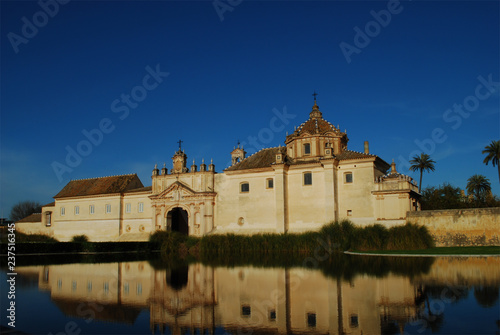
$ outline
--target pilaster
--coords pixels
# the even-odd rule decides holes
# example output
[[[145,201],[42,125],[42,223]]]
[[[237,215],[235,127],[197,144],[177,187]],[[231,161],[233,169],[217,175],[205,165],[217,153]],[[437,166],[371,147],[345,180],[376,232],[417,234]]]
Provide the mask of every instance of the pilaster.
[[[275,176],[274,180],[275,198],[275,203],[276,215],[275,219],[276,223],[276,233],[285,233],[288,229],[288,207],[287,203],[288,201],[286,193],[287,191],[287,178],[285,166],[284,164],[276,164],[275,167]]]

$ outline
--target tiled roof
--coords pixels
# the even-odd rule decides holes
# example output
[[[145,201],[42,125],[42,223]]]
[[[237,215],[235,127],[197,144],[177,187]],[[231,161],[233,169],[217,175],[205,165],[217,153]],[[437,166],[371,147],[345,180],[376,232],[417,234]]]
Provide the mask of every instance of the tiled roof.
[[[246,158],[240,162],[224,170],[227,171],[231,171],[251,169],[260,168],[270,167],[276,160],[276,154],[280,152],[284,155],[286,151],[286,147],[277,147],[273,148],[269,148],[263,149],[252,155]]]
[[[368,154],[360,152],[358,152],[350,150],[345,150],[340,154],[335,157],[339,160],[362,159],[367,158],[373,158],[377,157],[376,155]]]
[[[84,196],[106,194],[121,193],[130,190],[144,187],[142,183],[136,174],[125,175],[77,180],[72,180],[53,198],[58,198]]]
[[[319,108],[316,103],[313,107],[312,111],[308,120],[303,123],[290,135],[286,138],[291,138],[301,136],[305,134],[309,134],[313,135],[316,134],[320,134],[333,133],[337,135],[344,136],[345,134],[329,122],[327,120],[323,119],[322,114],[319,110]]]
[[[55,206],[55,202],[51,202],[51,203],[41,206],[43,207],[54,207]]]
[[[336,133],[339,131],[330,123],[322,118],[310,118],[299,126],[296,131],[296,135],[300,136],[301,134],[305,133],[314,134],[318,133],[319,134],[324,134],[330,132]]]
[[[41,222],[41,213],[34,213],[16,222]]]
[[[143,192],[152,191],[152,186],[147,186],[149,187],[144,187],[133,189],[126,191],[126,193]]]

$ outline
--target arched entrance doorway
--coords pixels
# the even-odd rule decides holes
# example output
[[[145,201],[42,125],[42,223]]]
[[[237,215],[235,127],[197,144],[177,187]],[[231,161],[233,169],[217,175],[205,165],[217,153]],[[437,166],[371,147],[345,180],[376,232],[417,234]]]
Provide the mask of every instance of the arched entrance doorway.
[[[181,208],[177,207],[168,212],[167,217],[167,224],[170,228],[171,231],[175,231],[179,232],[183,234],[189,235],[188,216],[187,211]]]

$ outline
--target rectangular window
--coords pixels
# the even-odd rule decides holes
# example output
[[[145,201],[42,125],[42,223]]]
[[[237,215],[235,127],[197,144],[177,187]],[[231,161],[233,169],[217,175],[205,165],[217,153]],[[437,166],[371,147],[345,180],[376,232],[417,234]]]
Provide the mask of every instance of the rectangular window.
[[[352,210],[347,210],[347,216],[352,216]]]
[[[249,183],[247,182],[245,182],[240,184],[240,191],[241,193],[245,193],[249,192]]]
[[[273,310],[270,310],[269,313],[269,320],[272,321],[276,321],[276,312],[273,308]]]
[[[57,285],[60,290],[62,287],[62,280],[60,279],[58,279]]]
[[[129,294],[129,283],[125,283],[124,286],[124,294],[127,295]]]
[[[94,205],[90,205],[89,208],[89,212],[90,214],[94,214],[95,213],[95,209]]]
[[[77,282],[76,281],[72,281],[72,291],[76,291],[77,287]]]
[[[312,185],[312,173],[310,172],[305,172],[303,175],[303,184],[306,185]]]
[[[266,188],[271,189],[273,189],[274,185],[274,180],[272,178],[268,178],[266,181]]]
[[[352,314],[350,317],[350,326],[351,328],[355,328],[359,326],[358,315],[356,314]]]
[[[90,292],[92,291],[92,281],[89,280],[87,283],[87,291]]]
[[[46,226],[49,227],[51,226],[51,212],[46,212]]]
[[[139,208],[138,209],[139,213],[143,213],[144,209],[144,203],[140,202],[139,204]]]
[[[307,143],[305,144],[304,145],[304,153],[305,155],[309,155],[311,154],[311,150],[310,145],[311,144]]]
[[[111,213],[111,205],[110,204],[106,204],[106,213]]]
[[[60,213],[61,211],[61,216],[64,216],[65,214],[65,207],[61,207]]]
[[[353,177],[352,173],[348,172],[349,173],[345,173],[345,183],[352,183],[353,181]]]
[[[79,215],[79,206],[75,206],[74,210],[75,214],[75,215]]]
[[[142,295],[142,285],[143,284],[139,283],[137,285],[137,295]]]
[[[126,205],[126,213],[130,213],[131,211],[131,205],[132,204],[128,203]]]
[[[108,294],[109,292],[109,283],[107,282],[106,281],[103,285],[103,289],[105,294]]]

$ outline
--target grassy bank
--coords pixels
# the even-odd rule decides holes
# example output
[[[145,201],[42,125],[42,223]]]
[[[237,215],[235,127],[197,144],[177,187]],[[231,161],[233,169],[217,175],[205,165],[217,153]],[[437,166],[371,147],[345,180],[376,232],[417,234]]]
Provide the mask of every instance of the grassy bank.
[[[421,250],[390,250],[370,251],[366,251],[354,250],[353,252],[359,252],[371,254],[382,254],[395,255],[399,254],[418,255],[500,255],[500,246],[474,246],[470,247],[437,247]]]

